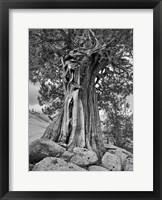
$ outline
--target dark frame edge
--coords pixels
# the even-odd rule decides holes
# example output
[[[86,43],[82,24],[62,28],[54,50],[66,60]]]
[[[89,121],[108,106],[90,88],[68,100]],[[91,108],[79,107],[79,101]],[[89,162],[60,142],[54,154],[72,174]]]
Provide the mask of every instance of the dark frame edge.
[[[105,8],[114,9],[149,9],[157,7],[155,6],[162,0],[45,0],[47,1],[41,0],[0,0],[6,7],[13,9],[24,9],[22,8],[29,9],[107,9]]]
[[[0,32],[0,97],[2,96],[2,32]],[[3,168],[1,164],[0,166],[0,196],[1,198],[3,194],[2,183],[3,185],[2,178]],[[0,133],[2,133],[2,98],[0,98],[0,129]],[[0,163],[2,163],[3,159],[2,158],[3,155],[2,150],[2,134],[0,134]],[[2,30],[2,2],[0,2],[0,30]]]
[[[161,37],[161,29],[160,25],[162,13],[162,2],[158,2],[160,3],[155,7],[153,11],[154,15],[153,20],[153,42],[154,40],[153,47],[153,59],[154,57],[153,64],[154,68],[153,69],[153,81],[154,85],[153,90],[153,117],[154,115],[153,122],[153,144],[154,156],[153,161],[154,175],[153,179],[154,185],[154,191],[157,195],[159,200],[162,198],[161,193],[161,182],[159,174],[161,174],[161,171],[159,163],[160,163],[161,159],[160,155],[162,151],[161,150],[160,144],[162,144],[160,133],[161,133],[161,125],[160,121],[162,111],[158,108],[161,107],[161,101],[160,96],[162,84],[161,77],[160,79],[161,66],[160,59],[161,61],[160,55],[161,41],[160,43]],[[159,134],[156,133],[160,132],[159,133]]]
[[[9,25],[9,20],[8,7],[3,4],[5,3],[0,1],[0,30],[1,28],[0,36],[1,40],[0,42],[1,50],[0,54],[1,58],[0,67],[0,96],[0,125],[0,144],[1,148],[0,155],[0,164],[1,162],[0,169],[0,180],[1,182],[0,197],[8,193],[9,189],[9,47],[9,43],[8,39],[4,41],[4,38],[8,38],[9,30],[8,23]]]
[[[9,25],[9,9],[10,5],[14,5],[13,3],[11,4],[8,2],[5,4],[0,1],[0,28],[3,32],[0,32],[0,68],[0,98],[0,117],[0,155],[0,164],[1,162],[0,169],[0,199],[2,198],[4,200],[10,199],[14,200],[19,199],[33,199],[37,198],[42,199],[55,199],[62,200],[76,198],[79,200],[83,199],[83,195],[85,200],[91,200],[93,192],[31,192],[9,192],[9,187],[9,135],[1,134],[5,132],[4,131],[9,133],[9,123],[6,128],[6,123],[2,123],[6,120],[9,121],[9,80],[6,80],[7,75],[9,78],[9,67],[7,69],[1,66],[9,66],[9,48],[8,49],[9,42],[3,39],[9,36],[8,23]],[[162,2],[156,3],[156,5],[154,8],[154,115],[157,114],[156,120],[154,120],[154,133],[162,130],[162,123],[160,123],[162,116],[162,102],[161,104],[162,96],[162,69],[159,67],[162,66],[162,57],[159,56],[162,52],[162,40],[160,35],[162,34],[162,26],[159,25],[162,21]],[[162,136],[159,135],[158,137],[154,135],[154,144],[159,144],[154,146],[154,169],[156,165],[156,170],[154,170],[154,177],[157,181],[156,184],[154,179],[154,192],[150,192],[149,200],[158,200],[162,199],[162,181],[162,172],[160,168],[162,165],[162,146],[160,146],[160,142],[162,145]],[[122,195],[122,199],[123,198],[129,197],[129,192],[119,192],[115,198],[113,197],[112,192],[108,192],[106,199],[120,200],[119,196]],[[145,198],[144,192],[139,192],[139,195],[132,196],[132,197],[128,199],[136,199],[141,200]],[[96,195],[96,197],[92,199],[96,200],[101,198],[102,193],[107,193],[107,192],[94,192]],[[3,90],[4,82],[7,90]],[[25,5],[21,2],[20,4],[18,3],[20,6]],[[2,74],[6,74],[3,77]],[[160,166],[158,165],[160,160]],[[161,154],[161,159],[159,158]],[[160,173],[160,178],[159,175],[159,171]],[[60,193],[64,193],[63,195]]]
[[[160,29],[160,39],[159,37],[160,45],[160,68],[161,66],[160,71],[160,110],[159,108],[160,112],[160,122],[162,122],[162,0],[160,3],[160,26],[161,24]],[[162,199],[162,134],[160,134],[160,145],[161,143],[160,148],[160,167],[161,165],[160,174],[160,196]],[[162,123],[160,123],[160,133],[162,133]]]

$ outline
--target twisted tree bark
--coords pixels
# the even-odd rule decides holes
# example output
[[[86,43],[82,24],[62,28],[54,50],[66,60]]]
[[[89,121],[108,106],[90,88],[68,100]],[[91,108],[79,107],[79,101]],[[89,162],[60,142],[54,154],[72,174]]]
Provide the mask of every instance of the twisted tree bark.
[[[97,97],[95,85],[95,78],[99,71],[108,61],[99,63],[99,54],[95,52],[98,51],[99,45],[97,41],[96,42],[97,46],[93,47],[93,49],[87,50],[86,56],[90,57],[91,62],[89,66],[83,67],[81,63],[79,66],[75,63],[79,62],[74,59],[69,59],[64,62],[62,60],[63,66],[63,74],[64,94],[65,96],[63,109],[59,113],[57,118],[48,126],[43,136],[42,137],[55,141],[66,147],[68,151],[72,151],[74,147],[84,147],[88,149],[94,150],[97,154],[100,159],[105,151],[105,149],[102,140],[100,119],[99,114]],[[84,57],[86,52],[82,53],[82,49],[78,51],[80,51]]]
[[[101,131],[101,127],[99,113],[97,99],[95,84],[95,77],[93,71],[93,65],[89,66],[85,71],[80,74],[80,68],[75,69],[70,62],[65,62],[64,67],[64,72],[63,81],[64,83],[65,97],[63,109],[59,113],[57,117],[47,128],[42,138],[50,139],[61,144],[66,147],[68,151],[72,151],[74,147],[84,147],[95,151],[99,157],[103,157],[102,156],[105,150],[102,141]]]

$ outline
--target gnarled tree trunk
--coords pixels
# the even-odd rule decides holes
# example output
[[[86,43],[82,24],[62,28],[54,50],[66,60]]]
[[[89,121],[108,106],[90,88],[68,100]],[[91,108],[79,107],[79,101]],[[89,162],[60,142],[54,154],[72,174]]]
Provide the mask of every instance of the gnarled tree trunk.
[[[72,151],[74,147],[84,147],[88,149],[91,149],[95,151],[99,157],[102,157],[104,150],[104,146],[102,142],[101,127],[98,107],[96,90],[95,85],[95,78],[93,70],[95,68],[91,65],[80,74],[80,70],[74,70],[70,63],[66,63],[64,67],[64,79],[63,77],[64,82],[65,96],[64,105],[62,109],[59,113],[57,117],[47,128],[42,138],[47,138],[66,146],[68,151]]]
[[[94,150],[97,154],[99,158],[101,158],[105,150],[102,140],[100,119],[99,114],[97,97],[95,85],[95,80],[96,76],[101,68],[103,64],[98,62],[99,58],[99,54],[95,52],[92,53],[88,52],[91,61],[88,66],[76,65],[73,64],[74,60],[66,60],[65,63],[63,61],[63,72],[64,94],[65,96],[63,108],[58,115],[58,116],[47,128],[42,138],[47,138],[54,141],[59,143],[66,147],[68,151],[72,151],[74,147],[84,147],[88,149]],[[107,65],[107,62],[103,63]]]

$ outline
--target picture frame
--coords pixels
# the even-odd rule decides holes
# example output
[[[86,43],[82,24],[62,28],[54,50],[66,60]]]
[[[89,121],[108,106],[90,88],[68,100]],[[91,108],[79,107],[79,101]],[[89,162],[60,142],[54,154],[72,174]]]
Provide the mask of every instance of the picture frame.
[[[161,47],[162,43],[161,39],[162,29],[161,23],[162,17],[162,2],[158,0],[108,0],[99,1],[95,0],[87,0],[86,2],[82,0],[75,1],[71,0],[47,0],[49,1],[41,0],[7,0],[5,1],[1,0],[0,9],[1,16],[0,23],[1,50],[0,53],[0,79],[1,83],[0,94],[0,144],[1,148],[0,153],[0,198],[3,199],[58,199],[93,199],[122,199],[126,198],[131,199],[155,199],[160,200],[162,196],[162,142],[161,131],[162,127],[161,123],[162,111],[162,106],[161,102],[162,98],[162,94],[161,90],[162,84],[161,56]],[[75,9],[104,9],[152,9],[153,11],[153,83],[153,158],[153,191],[120,191],[114,192],[102,191],[81,191],[83,192],[75,191],[59,191],[51,192],[43,191],[39,192],[35,191],[24,192],[20,191],[9,191],[9,108],[10,110],[9,101],[9,80],[10,82],[9,73],[9,9],[67,9]]]

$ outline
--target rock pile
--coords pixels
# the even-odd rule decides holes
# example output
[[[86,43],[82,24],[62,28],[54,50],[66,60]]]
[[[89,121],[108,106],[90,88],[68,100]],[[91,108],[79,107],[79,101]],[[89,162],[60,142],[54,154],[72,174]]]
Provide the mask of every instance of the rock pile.
[[[96,153],[93,151],[85,148],[75,147],[72,152],[66,151],[67,149],[52,141],[42,139],[38,139],[31,143],[29,147],[29,170],[32,171],[133,171],[133,154],[123,149],[117,147],[113,145],[106,146],[107,151],[99,162],[99,160]]]

